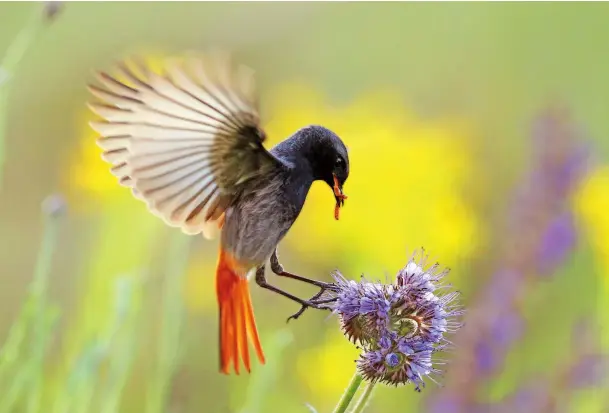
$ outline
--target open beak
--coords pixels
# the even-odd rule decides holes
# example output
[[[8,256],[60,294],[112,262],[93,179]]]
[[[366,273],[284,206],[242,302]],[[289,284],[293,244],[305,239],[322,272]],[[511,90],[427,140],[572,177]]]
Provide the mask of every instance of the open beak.
[[[339,211],[341,206],[344,206],[344,200],[348,198],[347,197],[343,192],[342,190],[342,186],[340,185],[336,175],[333,175],[334,184],[333,188],[334,194],[336,201],[335,211],[334,216],[335,214],[335,219],[338,220],[339,218]]]

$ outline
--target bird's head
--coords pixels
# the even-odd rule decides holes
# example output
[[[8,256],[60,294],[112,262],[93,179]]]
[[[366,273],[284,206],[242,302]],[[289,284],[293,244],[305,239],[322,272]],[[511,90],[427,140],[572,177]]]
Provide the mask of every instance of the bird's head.
[[[346,146],[336,134],[328,129],[321,126],[307,126],[300,131],[306,138],[308,142],[308,151],[307,157],[312,168],[314,180],[322,180],[328,184],[333,191],[336,201],[335,214],[335,218],[338,219],[338,212],[340,207],[344,205],[344,201],[347,197],[343,192],[343,187],[349,175],[349,160]]]

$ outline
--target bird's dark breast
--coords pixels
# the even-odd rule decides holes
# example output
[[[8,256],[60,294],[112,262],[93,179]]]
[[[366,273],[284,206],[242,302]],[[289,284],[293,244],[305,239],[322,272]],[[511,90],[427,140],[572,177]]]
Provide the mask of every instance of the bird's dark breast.
[[[296,220],[303,206],[310,183],[295,182],[288,173],[282,172],[273,175],[254,183],[241,193],[237,200],[227,211],[221,238],[222,247],[229,252],[240,262],[250,268],[264,263],[270,256]]]

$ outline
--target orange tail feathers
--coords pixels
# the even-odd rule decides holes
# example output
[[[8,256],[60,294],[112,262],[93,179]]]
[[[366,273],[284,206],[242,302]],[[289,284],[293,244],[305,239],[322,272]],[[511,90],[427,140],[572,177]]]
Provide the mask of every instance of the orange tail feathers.
[[[237,375],[239,374],[240,366],[239,355],[247,371],[250,372],[251,368],[248,341],[248,337],[255,349],[261,365],[265,363],[265,359],[256,326],[247,278],[236,270],[239,266],[229,254],[221,249],[216,274],[216,289],[219,308],[220,371],[225,374],[229,374],[231,362]]]

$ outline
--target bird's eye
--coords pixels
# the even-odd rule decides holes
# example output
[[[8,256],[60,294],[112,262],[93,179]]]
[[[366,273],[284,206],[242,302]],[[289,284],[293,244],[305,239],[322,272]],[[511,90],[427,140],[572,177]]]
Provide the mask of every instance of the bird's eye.
[[[335,165],[336,167],[340,167],[343,166],[344,162],[341,157],[340,159],[340,157],[335,160]]]

